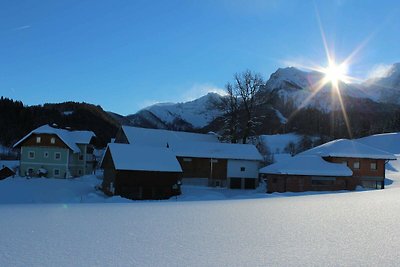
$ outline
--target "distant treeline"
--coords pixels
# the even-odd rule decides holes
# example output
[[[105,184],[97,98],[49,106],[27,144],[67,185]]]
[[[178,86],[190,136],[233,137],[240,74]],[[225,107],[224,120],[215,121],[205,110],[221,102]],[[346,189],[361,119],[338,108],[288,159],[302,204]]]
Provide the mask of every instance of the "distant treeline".
[[[9,99],[2,96],[0,99],[0,144],[4,146],[11,146],[17,141],[34,129],[45,124],[55,124],[61,127],[69,127],[74,130],[90,130],[94,132],[97,137],[95,145],[99,147],[105,146],[116,133],[120,124],[114,119],[99,106],[92,105],[86,103],[68,102],[57,104],[47,104],[35,106],[24,106],[22,102]]]

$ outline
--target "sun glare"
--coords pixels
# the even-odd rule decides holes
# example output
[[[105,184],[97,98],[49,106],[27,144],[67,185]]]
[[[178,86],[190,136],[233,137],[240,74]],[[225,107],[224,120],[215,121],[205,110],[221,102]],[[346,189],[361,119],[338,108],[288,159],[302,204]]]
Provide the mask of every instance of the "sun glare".
[[[339,64],[339,65],[333,62],[331,62],[328,67],[324,68],[323,70],[325,83],[331,82],[332,85],[336,87],[339,83],[340,82],[347,82],[347,66],[344,64]]]

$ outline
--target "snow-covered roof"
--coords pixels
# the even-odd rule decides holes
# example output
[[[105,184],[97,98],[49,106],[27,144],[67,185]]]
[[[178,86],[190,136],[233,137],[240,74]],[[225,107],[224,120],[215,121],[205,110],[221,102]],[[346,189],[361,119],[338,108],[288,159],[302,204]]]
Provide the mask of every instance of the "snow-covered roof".
[[[167,148],[143,146],[137,145],[125,144],[109,143],[106,151],[110,151],[114,165],[116,170],[123,170],[146,171],[169,172],[182,172],[181,166],[173,153]]]
[[[356,138],[357,142],[386,151],[390,153],[396,154],[400,154],[400,133],[398,132],[393,132],[395,133],[390,133],[378,134],[365,137],[357,139]]]
[[[156,146],[164,147],[168,144],[172,143],[193,142],[219,142],[218,137],[214,134],[204,134],[184,132],[166,130],[162,129],[152,129],[135,127],[127,126],[122,126],[122,129],[126,136],[130,144],[134,144]]]
[[[209,158],[222,159],[251,160],[258,161],[264,160],[263,158],[254,145],[246,144],[215,143],[209,142],[190,142],[185,143],[172,143],[169,148],[174,152],[176,156],[183,157]]]
[[[395,155],[379,149],[363,144],[353,140],[343,139],[337,139],[339,140],[334,140],[301,153],[298,155],[318,155],[322,157],[334,157],[357,158],[382,159],[392,160],[396,160]]]
[[[279,162],[265,167],[259,170],[260,173],[265,174],[273,174],[296,175],[304,175],[327,176],[343,176],[347,177],[352,175],[352,171],[346,166],[344,164],[332,163],[326,161],[319,156],[313,155],[306,155],[302,156],[298,155]]]
[[[96,135],[91,131],[71,131],[63,129],[55,128],[48,125],[43,125],[32,131],[16,143],[13,147],[16,147],[28,138],[33,134],[54,134],[58,136],[68,147],[76,153],[81,152],[77,144],[89,144],[91,139]]]

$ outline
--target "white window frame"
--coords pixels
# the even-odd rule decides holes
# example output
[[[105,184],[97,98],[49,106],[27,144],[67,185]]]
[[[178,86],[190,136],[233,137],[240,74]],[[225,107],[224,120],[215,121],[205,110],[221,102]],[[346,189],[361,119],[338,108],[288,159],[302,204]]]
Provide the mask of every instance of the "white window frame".
[[[192,162],[192,158],[183,158],[183,161],[186,162]]]
[[[52,143],[50,144],[55,144],[55,137],[51,137],[50,142]]]
[[[60,177],[61,172],[60,169],[53,169],[53,173],[54,177]],[[56,171],[58,171],[58,174],[56,174]]]
[[[28,151],[28,158],[31,159],[35,159],[35,151]],[[31,152],[33,155],[34,156],[31,156]]]
[[[38,136],[36,138],[36,143],[41,143],[41,138],[42,137]]]
[[[218,159],[210,159],[210,162],[213,163],[218,163]]]
[[[55,152],[54,155],[54,159],[57,160],[61,160],[61,152]],[[59,158],[57,158],[57,155],[59,155]]]
[[[359,161],[355,161],[353,164],[353,169],[360,169],[360,162]]]
[[[377,171],[377,163],[375,162],[371,162],[370,165],[370,169],[375,171],[376,169]]]

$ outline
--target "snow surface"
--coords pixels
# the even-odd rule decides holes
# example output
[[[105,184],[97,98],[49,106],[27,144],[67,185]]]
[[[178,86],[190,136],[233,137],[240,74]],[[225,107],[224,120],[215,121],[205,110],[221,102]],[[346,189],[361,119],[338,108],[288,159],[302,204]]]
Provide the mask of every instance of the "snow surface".
[[[342,164],[332,163],[323,160],[320,156],[308,155],[305,156],[295,156],[283,161],[278,162],[262,168],[259,172],[265,174],[278,174],[301,175],[307,175],[330,176],[350,176],[354,173],[346,166]]]
[[[0,266],[7,266],[398,266],[400,262],[400,229],[398,225],[400,218],[400,189],[397,181],[386,189],[357,192],[297,194],[263,194],[252,191],[253,199],[240,198],[232,199],[219,193],[224,189],[209,190],[209,197],[219,196],[221,200],[197,201],[183,201],[172,199],[168,201],[131,201],[127,203],[112,203],[74,204],[62,201],[56,204],[40,204],[0,205],[0,234],[2,238],[0,244]],[[29,182],[43,180],[49,182],[53,179],[23,179]],[[197,186],[188,188],[195,191]],[[3,181],[0,188],[3,194]],[[73,202],[82,202],[78,198]],[[237,190],[224,190],[232,192]]]
[[[125,144],[110,143],[107,148],[111,153],[113,162],[116,170],[150,171],[171,172],[182,172],[181,167],[175,155],[172,151],[167,148],[163,147],[153,147]]]
[[[334,140],[319,146],[313,148],[303,152],[298,155],[318,155],[322,157],[349,157],[358,158],[381,159],[385,159],[396,160],[395,155],[385,151],[366,145],[353,140],[343,139],[337,139],[339,140]]]

